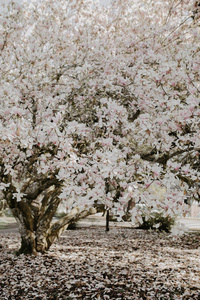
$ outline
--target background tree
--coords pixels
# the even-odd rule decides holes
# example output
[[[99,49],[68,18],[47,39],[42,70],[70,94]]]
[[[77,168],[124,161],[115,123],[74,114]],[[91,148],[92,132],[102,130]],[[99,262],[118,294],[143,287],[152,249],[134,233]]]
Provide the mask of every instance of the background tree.
[[[129,209],[133,222],[141,220],[143,213],[155,209],[167,216],[173,216],[186,211],[184,203],[186,197],[199,196],[199,152],[200,148],[199,119],[200,111],[199,88],[199,47],[197,39],[200,27],[192,22],[191,13],[192,9],[187,1],[115,1],[108,9],[90,1],[54,1],[49,0],[27,4],[21,7],[13,3],[7,14],[1,17],[1,91],[0,120],[1,141],[0,150],[1,186],[8,204],[19,223],[22,240],[21,252],[30,253],[45,252],[71,222],[94,212],[93,208],[111,210],[120,221]],[[62,201],[66,202],[69,213],[59,221],[52,222],[58,206]],[[154,186],[164,190],[162,199],[155,191]]]

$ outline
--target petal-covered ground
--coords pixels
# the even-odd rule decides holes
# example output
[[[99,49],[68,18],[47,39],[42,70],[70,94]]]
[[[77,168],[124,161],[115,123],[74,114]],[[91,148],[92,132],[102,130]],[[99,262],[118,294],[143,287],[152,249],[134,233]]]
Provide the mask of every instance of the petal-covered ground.
[[[30,256],[21,255],[17,257],[14,252],[19,246],[19,233],[0,233],[2,247],[0,251],[0,268],[1,272],[0,283],[0,299],[60,299],[159,299],[200,299],[200,233],[191,233],[175,238],[168,234],[131,229],[117,228],[106,233],[104,228],[85,228],[66,232],[52,247],[46,255]]]

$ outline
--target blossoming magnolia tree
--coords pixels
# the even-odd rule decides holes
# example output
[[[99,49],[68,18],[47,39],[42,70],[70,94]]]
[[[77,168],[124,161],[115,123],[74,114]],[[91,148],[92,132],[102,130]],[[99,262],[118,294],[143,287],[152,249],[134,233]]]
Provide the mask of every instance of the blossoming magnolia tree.
[[[198,6],[196,2],[167,0],[143,1],[114,1],[110,7],[106,8],[91,0],[49,0],[28,3],[20,7],[12,2],[7,13],[1,16],[1,32],[0,51],[1,75],[0,130],[1,134],[0,155],[0,187],[19,225],[22,242],[20,252],[27,253],[45,252],[71,221],[76,220],[94,212],[94,210],[110,209],[120,221],[128,211],[134,221],[140,221],[143,214],[155,209],[167,216],[173,216],[187,210],[183,201],[190,196],[198,198],[200,137],[199,60],[200,49],[198,42],[199,29]],[[69,213],[57,222],[51,222],[60,202],[65,202]],[[155,190],[162,190],[162,198]]]

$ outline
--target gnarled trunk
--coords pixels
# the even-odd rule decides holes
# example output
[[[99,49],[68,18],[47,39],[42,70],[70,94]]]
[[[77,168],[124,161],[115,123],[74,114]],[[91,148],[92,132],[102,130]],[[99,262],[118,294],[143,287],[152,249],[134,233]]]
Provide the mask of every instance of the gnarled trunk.
[[[52,218],[49,218],[48,221],[42,218],[38,224],[37,222],[35,227],[30,225],[35,223],[33,218],[32,222],[27,218],[23,215],[22,215],[20,211],[13,210],[13,213],[18,221],[21,238],[21,247],[17,253],[20,254],[24,253],[25,254],[32,254],[37,255],[37,253],[45,253],[56,240],[66,229],[71,222],[75,222],[87,216],[95,213],[97,211],[93,208],[87,210],[79,211],[79,208],[74,208],[64,217],[56,222],[52,224],[51,222]]]

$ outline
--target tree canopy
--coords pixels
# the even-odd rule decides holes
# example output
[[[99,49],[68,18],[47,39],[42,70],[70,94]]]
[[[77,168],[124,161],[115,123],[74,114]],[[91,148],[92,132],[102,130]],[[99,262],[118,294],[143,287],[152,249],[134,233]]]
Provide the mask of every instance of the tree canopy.
[[[1,76],[0,129],[1,142],[0,147],[1,188],[14,215],[19,221],[22,239],[30,251],[45,251],[73,218],[82,217],[92,212],[94,207],[113,210],[119,221],[129,209],[133,221],[140,221],[143,213],[155,209],[172,216],[188,211],[183,201],[190,196],[199,199],[200,134],[199,61],[199,22],[198,13],[193,13],[199,8],[195,1],[148,1],[114,0],[109,7],[103,7],[93,0],[76,0],[60,1],[45,0],[18,5],[12,2],[7,13],[1,16],[0,30],[1,34],[0,49]],[[65,200],[69,214],[53,224],[52,219],[59,204]],[[131,201],[135,204],[130,206]]]

